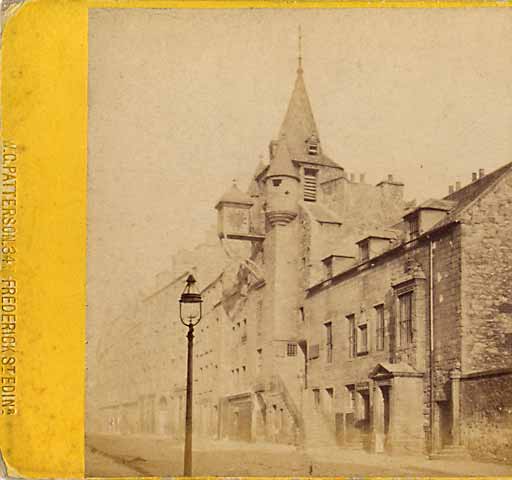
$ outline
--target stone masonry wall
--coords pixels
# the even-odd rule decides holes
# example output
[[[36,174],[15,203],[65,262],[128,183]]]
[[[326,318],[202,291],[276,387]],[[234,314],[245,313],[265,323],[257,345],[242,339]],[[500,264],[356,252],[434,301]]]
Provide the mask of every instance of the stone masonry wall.
[[[492,190],[473,205],[464,215],[462,229],[463,256],[462,261],[463,283],[462,287],[463,297],[463,317],[465,337],[463,344],[463,359],[462,368],[465,373],[512,366],[512,224],[512,175],[510,171]]]
[[[374,261],[370,268],[362,268],[334,281],[332,285],[309,296],[306,302],[306,324],[308,335],[308,346],[319,344],[319,357],[308,362],[308,388],[335,388],[335,412],[348,412],[350,408],[348,385],[355,385],[368,381],[369,372],[380,362],[404,362],[425,375],[423,389],[418,390],[419,400],[416,404],[421,406],[418,412],[413,412],[416,422],[419,415],[421,428],[427,428],[429,424],[430,391],[429,386],[429,352],[430,348],[429,329],[429,242],[411,243],[396,253]],[[433,298],[435,339],[435,394],[436,400],[447,400],[449,389],[449,373],[461,359],[460,292],[460,234],[457,228],[448,228],[437,235],[433,255],[434,291]],[[407,282],[412,282],[415,294],[413,303],[414,343],[405,347],[399,346],[397,296],[403,289],[407,290]],[[349,337],[347,315],[355,314],[356,324],[368,322],[369,347],[368,354],[350,358],[348,353]],[[386,330],[384,350],[376,350],[375,307],[378,303],[384,305]],[[326,362],[325,322],[332,322],[334,347],[332,364]],[[407,417],[405,409],[400,415]]]
[[[452,227],[435,240],[435,246],[433,250],[433,301],[434,323],[434,360],[435,370],[434,381],[435,385],[434,400],[439,401],[449,400],[449,377],[450,371],[457,366],[461,359],[461,337],[462,333],[461,318],[461,299],[460,295],[461,273],[461,257],[460,228]],[[429,344],[425,353],[428,355]]]
[[[462,369],[463,375],[476,377],[478,372],[489,373],[512,368],[512,176],[510,172],[467,210],[463,218],[462,233],[462,306],[463,320]],[[463,421],[463,440],[470,450],[482,457],[512,460],[511,448],[512,375],[504,376],[481,376],[477,378],[463,378],[461,414]]]
[[[369,373],[380,362],[400,361],[408,363],[420,372],[424,369],[425,321],[425,308],[426,300],[424,287],[416,289],[414,320],[416,341],[407,347],[397,348],[395,335],[397,310],[396,305],[397,298],[392,289],[393,280],[403,276],[407,255],[397,254],[366,269],[348,276],[337,284],[311,295],[306,302],[306,323],[309,349],[314,345],[319,345],[319,357],[308,361],[308,389],[319,388],[322,392],[327,388],[334,388],[334,412],[350,413],[352,408],[348,386],[353,385],[357,388],[369,382]],[[349,358],[349,333],[347,315],[355,315],[356,325],[367,323],[368,339],[368,353]],[[376,319],[375,306],[384,304],[385,325],[385,348],[381,351],[376,349]],[[327,362],[327,352],[325,326],[325,322],[331,322],[333,331],[333,362]],[[419,248],[409,254],[416,263],[424,263],[428,259],[423,248]],[[424,424],[421,418],[423,412],[421,408],[416,412],[411,412],[416,422],[420,419],[420,430]],[[422,406],[424,400],[420,389],[417,393],[420,397],[416,404]],[[406,413],[406,408],[400,414]],[[360,411],[355,413],[360,416]]]
[[[461,430],[462,436],[471,454],[477,458],[512,463],[512,406],[510,400],[512,396],[512,373],[507,374],[463,379],[461,386],[461,403],[462,419]]]

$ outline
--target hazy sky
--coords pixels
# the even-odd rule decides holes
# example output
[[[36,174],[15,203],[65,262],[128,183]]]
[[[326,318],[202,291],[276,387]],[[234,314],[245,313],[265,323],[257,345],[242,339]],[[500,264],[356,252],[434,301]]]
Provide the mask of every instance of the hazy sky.
[[[449,183],[470,181],[471,172],[484,167],[488,172],[512,160],[512,10],[502,9],[415,10],[407,9],[273,10],[166,10],[132,9],[92,10],[90,15],[89,118],[88,321],[104,321],[150,282],[156,273],[169,268],[171,255],[179,248],[191,246],[202,239],[204,230],[215,222],[214,204],[235,177],[245,189],[260,155],[267,156],[268,142],[277,134],[293,86],[297,61],[297,26],[302,24],[305,79],[325,152],[349,172],[366,172],[367,181],[375,183],[391,172],[406,183],[406,198],[422,198],[445,195]]]

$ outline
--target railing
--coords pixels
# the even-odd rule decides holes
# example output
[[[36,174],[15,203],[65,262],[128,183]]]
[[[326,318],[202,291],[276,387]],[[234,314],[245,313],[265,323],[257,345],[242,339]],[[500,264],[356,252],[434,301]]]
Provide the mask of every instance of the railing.
[[[316,417],[322,424],[333,438],[334,440],[336,437],[336,431],[335,416],[334,412],[330,411],[325,411],[323,407],[322,403],[315,405],[312,395],[308,395],[309,392],[306,389],[304,393],[306,398],[307,409],[313,417]]]
[[[274,375],[271,379],[272,387],[273,387],[280,392],[284,402],[294,421],[296,425],[302,433],[304,427],[302,415],[291,395],[282,378],[280,375]]]

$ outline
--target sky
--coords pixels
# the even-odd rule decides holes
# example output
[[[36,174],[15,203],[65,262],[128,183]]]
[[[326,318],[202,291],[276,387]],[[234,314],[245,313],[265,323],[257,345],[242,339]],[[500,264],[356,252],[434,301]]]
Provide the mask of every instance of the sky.
[[[277,135],[293,86],[297,65],[298,25],[302,26],[304,75],[324,152],[349,172],[366,173],[367,182],[376,183],[391,173],[406,184],[405,198],[419,200],[447,195],[448,184],[470,182],[471,172],[483,168],[489,172],[512,160],[512,13],[511,9],[436,9],[238,10],[102,9],[90,10],[89,31],[88,254],[88,330],[113,319],[153,285],[156,273],[171,269],[172,254],[199,243],[216,220],[215,204],[234,179],[245,189],[260,157],[266,160],[269,141]]]

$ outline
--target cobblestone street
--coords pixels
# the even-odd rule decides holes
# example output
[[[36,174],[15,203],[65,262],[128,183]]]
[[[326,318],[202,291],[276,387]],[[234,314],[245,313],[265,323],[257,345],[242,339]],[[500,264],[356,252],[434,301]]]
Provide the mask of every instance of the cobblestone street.
[[[304,451],[291,446],[283,445],[227,442],[207,442],[196,440],[194,446],[193,474],[199,476],[338,476],[466,476],[512,476],[512,466],[468,461],[451,461],[431,460],[417,456],[400,457],[371,454],[356,450],[343,450],[339,448],[321,448]],[[122,437],[115,435],[97,435],[87,439],[86,473],[89,476],[121,477],[126,476],[167,476],[182,475],[183,455],[181,447],[166,439],[153,436]]]

